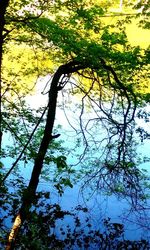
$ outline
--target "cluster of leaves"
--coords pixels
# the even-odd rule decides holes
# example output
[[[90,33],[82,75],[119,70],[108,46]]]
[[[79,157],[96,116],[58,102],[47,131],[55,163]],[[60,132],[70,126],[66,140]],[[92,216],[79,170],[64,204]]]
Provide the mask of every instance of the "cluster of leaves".
[[[139,16],[140,18],[140,23],[139,21],[140,26],[146,29],[149,29],[150,28],[149,15],[150,1],[148,0],[149,1],[145,1],[143,4],[143,1],[139,1],[134,5],[134,9],[139,10],[138,18]]]
[[[11,2],[7,10],[6,17],[6,30],[12,30],[8,34],[5,42],[6,49],[4,50],[3,79],[6,82],[13,82],[15,88],[19,88],[21,80],[21,85],[23,89],[23,81],[27,84],[28,80],[31,84],[35,79],[31,81],[31,78],[36,75],[45,74],[54,70],[55,66],[63,62],[63,63],[74,58],[83,62],[89,62],[89,65],[96,68],[100,63],[100,57],[104,58],[114,65],[115,65],[115,69],[122,72],[124,66],[124,76],[130,73],[130,79],[133,69],[135,70],[133,80],[142,72],[142,68],[145,63],[147,57],[139,47],[130,47],[125,32],[125,27],[126,23],[123,17],[121,17],[110,24],[103,17],[104,15],[109,13],[106,7],[109,3],[94,4],[90,1],[62,1],[55,1],[55,3],[48,3],[44,1],[30,2],[25,2],[17,1],[17,5]],[[7,63],[7,69],[5,66],[5,62],[9,59],[10,67]],[[14,53],[11,50],[12,46],[16,48]],[[134,87],[136,88],[134,80]],[[16,65],[14,69],[15,62]]]
[[[44,0],[40,1],[16,1],[10,1],[5,15],[5,27],[4,31],[3,52],[2,75],[2,90],[6,90],[7,85],[7,90],[10,95],[14,95],[13,91],[19,92],[24,94],[31,93],[36,81],[40,75],[44,75],[48,73],[52,72],[54,65],[50,57],[50,53],[47,49],[51,47],[46,44],[42,42],[41,36],[35,36],[28,30],[27,25],[30,19],[37,19],[46,11],[51,8],[51,4]]]
[[[41,108],[33,110],[25,103],[24,98],[14,99],[13,103],[9,101],[4,102],[3,108],[6,112],[2,111],[3,119],[2,118],[3,133],[6,133],[4,139],[8,136],[8,142],[5,142],[1,150],[1,157],[4,161],[9,157],[15,161],[12,164],[12,174],[18,174],[19,171],[25,171],[31,163],[33,163],[37,155],[44,129],[45,116],[46,108]],[[67,165],[67,159],[65,156],[67,153],[66,148],[62,146],[63,141],[60,139],[56,139],[51,142],[48,149],[47,154],[44,160],[44,166],[41,177],[46,181],[52,184],[62,196],[65,187],[72,187],[71,175],[75,172]],[[3,174],[1,179],[2,183],[8,172],[8,167],[9,166],[5,167],[5,163],[2,164]],[[57,130],[62,128],[59,125],[58,128],[53,130],[54,136],[57,134]],[[26,182],[30,176],[26,176],[25,178]]]
[[[21,202],[21,197],[26,187],[24,180],[25,179],[18,174],[16,174],[16,179],[9,179],[5,184],[0,186],[0,194],[1,192],[0,199],[0,229],[1,227],[0,243],[2,248],[2,245],[5,245],[5,239],[7,236],[8,231],[9,233],[11,222],[14,218],[16,214],[17,212],[18,214],[20,204]],[[0,181],[2,181],[4,176],[2,171],[1,170]]]

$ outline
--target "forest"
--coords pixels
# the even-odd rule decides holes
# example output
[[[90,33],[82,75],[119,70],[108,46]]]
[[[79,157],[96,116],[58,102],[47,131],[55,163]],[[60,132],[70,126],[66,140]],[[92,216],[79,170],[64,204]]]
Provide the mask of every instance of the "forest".
[[[0,0],[0,141],[1,145],[0,176],[0,249],[13,250],[24,250],[33,249],[37,250],[98,249],[110,250],[121,249],[150,249],[150,136],[150,39],[149,32],[150,0],[144,0],[39,0]]]

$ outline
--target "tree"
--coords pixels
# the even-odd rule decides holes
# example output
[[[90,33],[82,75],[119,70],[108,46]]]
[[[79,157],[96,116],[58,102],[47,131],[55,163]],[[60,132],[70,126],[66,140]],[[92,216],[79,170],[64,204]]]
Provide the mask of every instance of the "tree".
[[[2,48],[5,35],[4,37],[3,33],[5,24],[5,19],[4,17],[6,10],[9,1],[1,1],[0,19],[1,20],[0,29],[0,90],[1,88],[1,81],[2,81],[1,77],[1,73],[2,69],[1,70],[2,64],[2,52],[3,54]],[[0,131],[0,146],[1,148],[2,132],[2,131]],[[0,106],[1,108],[1,98],[0,100]],[[0,99],[1,97],[1,91],[0,93]],[[0,108],[0,113],[1,113],[1,109]]]
[[[21,224],[26,218],[26,213],[32,204],[32,200],[35,195],[40,176],[47,150],[49,145],[59,135],[53,135],[53,131],[57,102],[58,92],[64,89],[73,75],[76,77],[76,83],[72,83],[74,90],[78,89],[79,93],[83,95],[80,122],[82,134],[86,145],[88,139],[85,135],[85,127],[82,126],[82,117],[85,97],[89,99],[103,115],[100,117],[96,109],[97,117],[94,121],[102,122],[107,128],[108,133],[105,157],[99,171],[101,180],[104,175],[103,170],[107,173],[104,182],[116,180],[112,186],[112,191],[116,191],[116,184],[121,176],[125,189],[128,185],[129,190],[135,190],[137,195],[142,191],[138,180],[142,175],[135,164],[134,157],[130,150],[132,149],[133,129],[135,114],[137,107],[141,105],[142,101],[147,101],[148,95],[138,90],[144,86],[137,87],[139,78],[145,82],[145,73],[147,69],[148,54],[147,50],[144,51],[138,47],[132,47],[127,40],[127,37],[124,31],[124,19],[116,21],[121,25],[115,29],[115,24],[110,25],[103,21],[103,16],[107,14],[107,4],[95,5],[89,1],[77,1],[57,1],[53,3],[45,1],[29,2],[24,2],[18,1],[17,8],[12,1],[6,13],[6,8],[4,9],[6,24],[2,31],[7,30],[8,46],[12,40],[13,43],[26,44],[31,48],[34,43],[36,50],[48,50],[50,58],[54,58],[53,63],[57,68],[55,71],[51,84],[48,97],[48,104],[43,113],[42,117],[47,111],[47,116],[45,126],[38,151],[34,159],[34,165],[32,175],[26,191],[24,192],[22,205],[16,219],[8,245],[8,249],[11,249],[11,245]],[[31,137],[28,140],[23,149],[26,149],[30,141]],[[11,6],[15,10],[13,15],[11,10]],[[109,102],[109,107],[104,105]],[[8,175],[7,173],[3,180],[4,181]],[[134,182],[134,186],[128,184]],[[118,114],[118,119],[115,115]],[[28,195],[31,197],[29,200]]]

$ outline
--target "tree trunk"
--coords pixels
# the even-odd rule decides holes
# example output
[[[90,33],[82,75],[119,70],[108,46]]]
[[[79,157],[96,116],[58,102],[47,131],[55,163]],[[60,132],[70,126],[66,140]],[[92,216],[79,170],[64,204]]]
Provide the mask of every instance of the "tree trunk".
[[[39,181],[39,179],[43,165],[44,158],[47,151],[49,145],[53,138],[52,134],[54,123],[56,110],[57,102],[57,98],[58,92],[60,88],[60,83],[59,81],[62,75],[66,74],[70,74],[86,67],[75,62],[70,62],[70,63],[60,66],[56,72],[53,78],[50,89],[49,93],[49,97],[48,110],[46,123],[42,140],[35,161],[30,181],[24,196],[22,200],[23,200],[20,211],[16,217],[10,233],[9,236],[6,248],[6,250],[10,250],[14,249],[15,241],[17,237],[18,232],[21,225],[26,218],[26,216],[32,204],[33,199],[35,195],[36,191]]]
[[[3,34],[5,22],[5,16],[7,5],[8,7],[9,0],[0,0],[0,122],[1,120],[1,89],[2,73],[2,62],[3,46],[3,42],[4,42],[3,38]],[[2,129],[0,125],[0,148],[1,150],[2,134]]]

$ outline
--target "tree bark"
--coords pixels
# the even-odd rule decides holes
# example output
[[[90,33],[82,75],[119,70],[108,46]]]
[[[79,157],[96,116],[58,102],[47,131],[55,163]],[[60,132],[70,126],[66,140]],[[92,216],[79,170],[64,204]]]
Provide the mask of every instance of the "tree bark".
[[[74,62],[70,62],[70,63],[60,66],[56,72],[54,76],[52,81],[51,86],[49,93],[49,99],[48,108],[47,119],[46,123],[43,137],[41,143],[35,162],[33,170],[29,184],[28,188],[30,189],[30,192],[35,193],[39,181],[39,177],[42,169],[44,158],[48,148],[50,142],[53,138],[52,134],[54,123],[56,110],[57,102],[57,98],[59,86],[59,81],[62,75],[72,73],[84,67],[80,65],[76,65],[76,63]]]
[[[66,74],[70,74],[79,70],[85,68],[85,66],[80,64],[81,63],[74,62],[70,62],[66,64],[59,67],[54,76],[51,85],[49,93],[49,95],[48,110],[46,123],[42,140],[35,161],[30,181],[24,196],[22,200],[23,200],[20,210],[20,211],[16,217],[10,233],[9,236],[6,248],[6,250],[10,250],[14,249],[15,243],[19,229],[25,219],[34,198],[39,181],[39,179],[43,165],[44,158],[46,154],[49,145],[53,138],[52,134],[54,123],[56,110],[57,102],[57,97],[59,89],[59,81],[62,75]]]
[[[3,40],[3,34],[5,23],[5,15],[7,7],[9,3],[9,0],[0,0],[0,121],[2,120],[1,117],[1,100],[2,102],[1,97],[1,89],[2,73],[2,61],[3,47],[4,38]],[[0,148],[1,150],[2,134],[2,128],[0,123]]]

